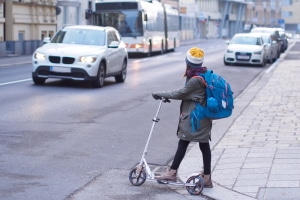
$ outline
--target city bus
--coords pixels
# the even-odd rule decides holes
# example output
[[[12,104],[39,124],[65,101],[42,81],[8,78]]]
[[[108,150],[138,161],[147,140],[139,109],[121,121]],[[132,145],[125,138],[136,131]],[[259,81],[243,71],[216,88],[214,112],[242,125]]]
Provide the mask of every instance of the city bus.
[[[150,56],[155,52],[163,54],[168,51],[174,51],[180,44],[179,17],[178,10],[171,7],[170,5],[164,4],[155,0],[150,1],[142,0],[95,0],[95,12],[93,13],[92,24],[102,26],[111,26],[117,29],[120,33],[124,42],[125,42],[129,54],[141,53]]]

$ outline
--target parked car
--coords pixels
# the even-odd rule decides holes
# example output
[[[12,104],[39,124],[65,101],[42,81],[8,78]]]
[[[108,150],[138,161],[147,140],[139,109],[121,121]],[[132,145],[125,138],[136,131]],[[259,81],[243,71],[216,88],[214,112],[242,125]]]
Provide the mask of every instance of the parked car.
[[[265,66],[266,62],[266,48],[267,44],[264,44],[263,39],[260,34],[240,33],[236,34],[235,34],[231,40],[227,42],[228,46],[227,47],[224,54],[224,64],[226,65],[239,63],[240,64],[249,64],[256,65]]]
[[[283,42],[281,38],[278,30],[275,29],[277,28],[263,27],[256,27],[251,29],[251,32],[260,33],[270,33],[272,38],[272,40],[276,41],[278,45],[277,53],[278,55],[277,57],[279,58],[282,51],[280,50],[282,50]]]
[[[276,28],[277,31],[278,29],[280,37],[282,41],[282,43],[281,52],[285,52],[285,51],[288,47],[288,38],[285,32],[285,29],[281,28]]]
[[[260,33],[262,37],[265,44],[267,44],[266,49],[266,58],[269,63],[272,63],[276,61],[278,57],[278,53],[277,52],[278,46],[277,42],[273,40],[272,42],[271,34],[267,33]]]
[[[67,26],[58,31],[50,41],[48,37],[45,39],[46,43],[35,51],[32,58],[33,64],[32,79],[35,84],[40,85],[45,83],[46,79],[51,78],[68,79],[82,81],[90,81],[93,87],[99,88],[104,86],[104,78],[114,76],[117,83],[118,82],[124,82],[126,78],[128,55],[125,43],[121,39],[119,32],[114,27],[105,27],[86,25],[76,25],[74,26]]]

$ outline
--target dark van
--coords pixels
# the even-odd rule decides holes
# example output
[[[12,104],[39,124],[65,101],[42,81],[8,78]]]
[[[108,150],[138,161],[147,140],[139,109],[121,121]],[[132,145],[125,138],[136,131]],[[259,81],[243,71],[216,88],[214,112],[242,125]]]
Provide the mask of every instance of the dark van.
[[[285,29],[281,28],[276,28],[277,31],[278,29],[280,37],[282,41],[282,46],[281,51],[282,53],[285,52],[285,51],[288,47],[288,39],[285,32]]]
[[[272,40],[276,41],[278,45],[277,53],[278,55],[278,57],[277,55],[278,59],[282,51],[283,42],[280,36],[279,32],[276,28],[264,27],[256,27],[251,29],[251,32],[260,33],[270,33],[271,35]]]

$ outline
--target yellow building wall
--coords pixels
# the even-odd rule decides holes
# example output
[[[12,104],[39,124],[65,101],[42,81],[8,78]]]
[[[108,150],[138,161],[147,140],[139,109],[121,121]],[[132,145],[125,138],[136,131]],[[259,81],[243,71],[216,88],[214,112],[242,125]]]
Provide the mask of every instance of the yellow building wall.
[[[288,24],[300,24],[300,1],[293,1],[293,5],[285,6],[282,7],[282,10],[283,16],[285,19],[285,23]],[[286,14],[288,15],[289,12],[291,15],[292,16],[285,16]]]
[[[19,41],[19,33],[23,33],[24,37],[23,40],[41,40],[43,36],[47,36],[52,33],[56,31],[56,8],[55,10],[56,0],[45,0],[41,1],[35,0],[26,0],[21,3],[17,2],[13,2],[7,3],[7,12],[12,14],[6,18],[8,19],[6,26],[6,40],[15,41]]]

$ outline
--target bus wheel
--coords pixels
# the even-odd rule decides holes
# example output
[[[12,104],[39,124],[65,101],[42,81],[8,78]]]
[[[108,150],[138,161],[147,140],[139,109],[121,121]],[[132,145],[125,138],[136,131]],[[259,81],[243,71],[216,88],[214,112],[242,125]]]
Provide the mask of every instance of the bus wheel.
[[[176,39],[174,39],[174,43],[173,50],[171,51],[175,52],[176,48]]]
[[[161,55],[164,54],[165,50],[164,49],[164,42],[162,40],[161,47]]]
[[[152,44],[150,40],[149,43],[149,44],[147,56],[150,57],[152,54]]]

